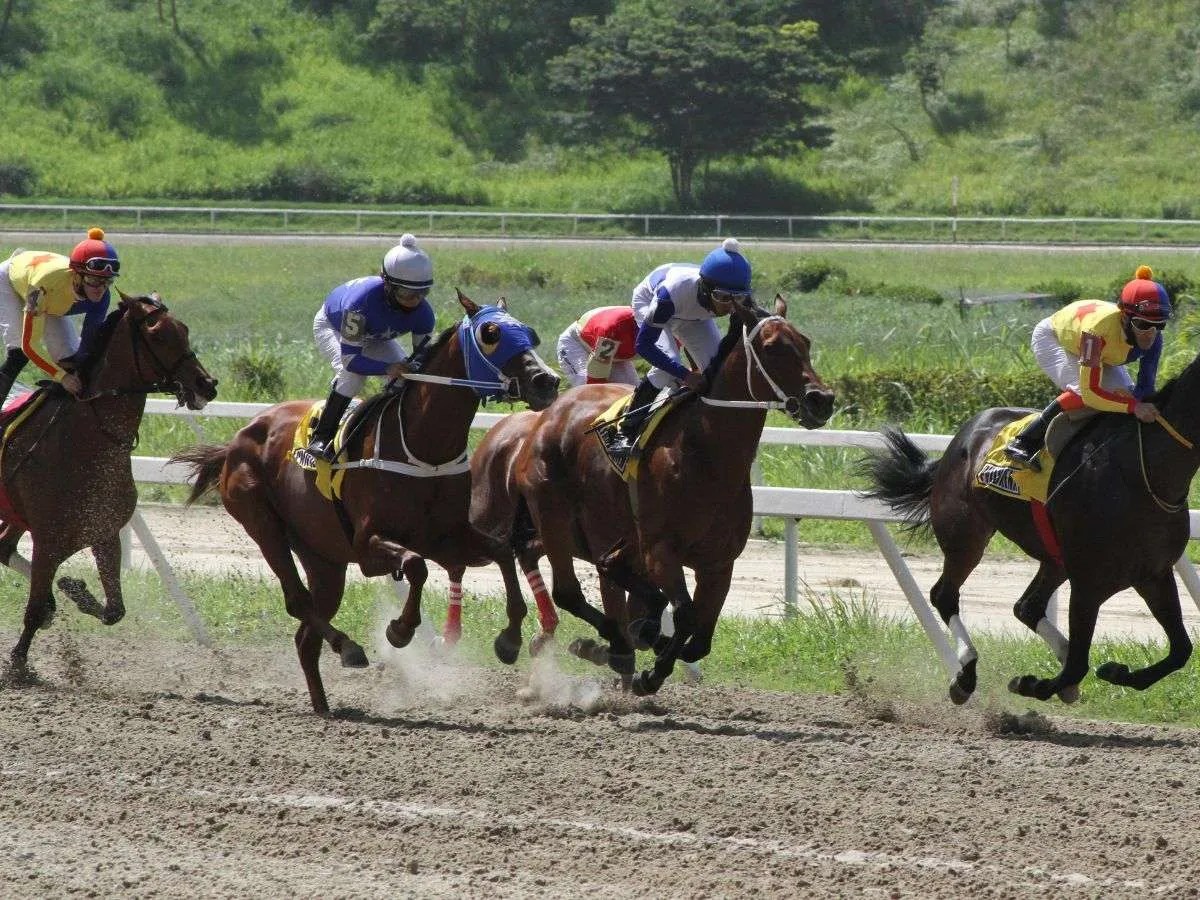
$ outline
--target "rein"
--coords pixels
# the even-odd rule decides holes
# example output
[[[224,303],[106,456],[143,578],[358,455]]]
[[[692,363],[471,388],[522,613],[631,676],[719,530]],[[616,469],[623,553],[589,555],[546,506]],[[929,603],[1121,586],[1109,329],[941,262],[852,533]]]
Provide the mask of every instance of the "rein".
[[[798,415],[801,408],[801,401],[799,397],[787,395],[770,376],[752,344],[754,338],[768,322],[783,321],[783,316],[771,315],[760,319],[752,329],[743,332],[743,345],[746,356],[746,375],[747,391],[752,399],[755,395],[752,382],[753,374],[752,363],[778,399],[774,401],[744,400],[725,400],[715,399],[701,395],[700,400],[710,406],[741,409],[786,410],[790,416]]]
[[[140,377],[142,373],[142,347],[152,362],[151,370],[160,380],[132,387],[114,388],[96,392],[79,399],[85,402],[111,397],[156,393],[174,394],[182,406],[184,401],[182,396],[183,386],[174,376],[183,365],[196,359],[195,351],[186,351],[173,365],[168,366],[160,359],[142,333],[142,326],[159,314],[167,312],[166,304],[156,303],[150,313],[139,319],[133,320],[129,331],[135,370]]]
[[[1143,424],[1139,419],[1137,433],[1138,439],[1139,465],[1144,485],[1150,496],[1159,508],[1168,513],[1176,513],[1186,508],[1188,497],[1187,489],[1180,501],[1173,503],[1162,500],[1155,492],[1151,486],[1145,459],[1142,434],[1143,430]],[[1170,436],[1190,451],[1194,448],[1193,442],[1183,437],[1161,414],[1154,420],[1163,427]]]

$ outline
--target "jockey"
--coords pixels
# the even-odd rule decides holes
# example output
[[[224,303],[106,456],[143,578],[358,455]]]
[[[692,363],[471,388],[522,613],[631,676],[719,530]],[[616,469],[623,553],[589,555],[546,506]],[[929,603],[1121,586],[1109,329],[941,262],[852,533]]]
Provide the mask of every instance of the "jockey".
[[[633,436],[649,414],[649,406],[662,388],[681,384],[701,394],[707,389],[704,371],[715,355],[721,338],[714,319],[731,314],[735,302],[745,302],[751,298],[751,266],[742,254],[737,240],[727,237],[721,246],[708,254],[700,266],[668,263],[655,268],[633,291],[632,306],[639,329],[636,341],[636,352],[653,366],[637,386],[619,430],[627,439]],[[681,343],[697,369],[690,370],[682,364],[678,347]]]
[[[1007,455],[1039,472],[1042,467],[1035,457],[1043,446],[1049,422],[1059,411],[1087,408],[1103,411],[1131,413],[1144,423],[1156,420],[1158,408],[1143,399],[1154,392],[1163,341],[1162,331],[1173,313],[1165,286],[1153,280],[1152,268],[1144,265],[1137,268],[1134,279],[1124,285],[1117,303],[1095,300],[1077,300],[1035,325],[1030,343],[1038,363],[1062,393],[1005,447]],[[1136,384],[1126,370],[1126,364],[1140,360]]]
[[[329,294],[315,316],[313,328],[317,347],[330,361],[335,373],[328,398],[316,426],[308,449],[316,457],[331,460],[333,456],[333,440],[337,427],[353,396],[362,389],[368,375],[395,379],[410,371],[406,355],[395,338],[410,333],[414,352],[429,340],[435,327],[435,314],[426,297],[434,283],[431,259],[418,245],[413,234],[403,234],[399,244],[385,254],[379,275],[358,278],[340,285]]]
[[[117,252],[104,238],[103,229],[91,228],[87,238],[76,245],[68,257],[50,252],[18,250],[0,266],[0,326],[3,330],[7,355],[0,369],[0,404],[4,401],[25,364],[30,360],[50,378],[78,398],[83,388],[81,378],[75,372],[91,351],[96,335],[108,312],[112,280],[119,274],[120,265]],[[66,316],[83,315],[82,329],[78,336]]]
[[[639,379],[632,359],[636,357],[635,343],[638,331],[633,309],[627,306],[611,306],[591,309],[569,326],[559,337],[557,351],[560,367],[573,387],[585,384],[620,383],[635,385]]]

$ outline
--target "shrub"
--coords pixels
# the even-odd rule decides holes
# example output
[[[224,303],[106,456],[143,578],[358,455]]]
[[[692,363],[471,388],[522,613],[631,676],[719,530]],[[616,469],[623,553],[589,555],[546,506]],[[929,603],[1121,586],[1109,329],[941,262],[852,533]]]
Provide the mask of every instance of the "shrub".
[[[834,379],[838,407],[854,418],[869,421],[907,421],[917,414],[932,422],[961,423],[985,408],[995,406],[1043,408],[1055,392],[1054,386],[1040,370],[1023,370],[1014,372],[980,373],[954,368],[936,368],[916,370],[878,370]]]
[[[1035,285],[1028,288],[1029,292],[1049,295],[1055,305],[1060,306],[1068,304],[1085,296],[1085,289],[1079,284],[1065,280],[1057,279]]]
[[[9,160],[0,162],[0,194],[7,194],[17,196],[28,196],[34,193],[37,182],[37,175],[33,168],[23,161]]]
[[[231,379],[250,396],[265,400],[280,400],[285,392],[284,367],[282,358],[273,350],[269,349],[263,344],[253,343],[239,350],[234,355],[230,364]]]
[[[882,285],[871,292],[878,295],[902,302],[913,303],[924,303],[935,306],[942,304],[946,299],[941,293],[929,287],[918,285]]]
[[[831,278],[846,282],[847,274],[845,269],[827,260],[816,258],[805,260],[785,271],[780,279],[780,284],[783,289],[804,292],[815,291]]]

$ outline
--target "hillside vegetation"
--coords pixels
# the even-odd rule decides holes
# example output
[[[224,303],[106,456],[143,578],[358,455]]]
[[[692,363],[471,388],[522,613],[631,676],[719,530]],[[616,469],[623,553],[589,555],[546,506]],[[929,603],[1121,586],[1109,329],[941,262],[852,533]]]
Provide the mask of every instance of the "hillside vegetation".
[[[265,201],[651,212],[681,208],[796,213],[847,210],[946,212],[955,178],[959,213],[1200,217],[1191,179],[1200,100],[1200,29],[1193,4],[1170,0],[886,0],[694,3],[683,0],[519,4],[494,0],[400,3],[390,0],[8,0],[0,5],[0,194],[8,199]],[[658,122],[601,121],[581,82],[602,91],[604,53],[650,52],[662,65],[636,81],[667,93],[672,77],[723,49],[720,16],[745,25],[751,39],[718,61],[740,93],[719,78],[692,84],[694,108],[723,93],[746,106],[789,56],[799,99],[786,109],[813,117],[755,143],[732,139],[762,124],[756,107],[726,132],[728,154],[700,144],[691,195],[681,199],[675,161],[658,143],[680,111],[665,104]],[[673,41],[635,38],[673,14]],[[588,28],[570,16],[597,15]]]

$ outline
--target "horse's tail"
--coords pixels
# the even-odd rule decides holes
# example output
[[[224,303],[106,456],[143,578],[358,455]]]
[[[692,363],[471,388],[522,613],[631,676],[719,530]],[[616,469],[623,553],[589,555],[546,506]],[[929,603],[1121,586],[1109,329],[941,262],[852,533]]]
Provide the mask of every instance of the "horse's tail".
[[[177,452],[168,461],[173,464],[182,464],[190,467],[192,490],[186,501],[187,506],[192,504],[216,485],[228,455],[229,449],[228,445],[199,445]]]
[[[873,452],[858,463],[857,473],[871,481],[872,487],[859,493],[864,497],[878,499],[903,516],[905,528],[913,531],[929,525],[931,498],[936,465],[901,429],[887,427],[881,432],[887,447],[883,452]]]

